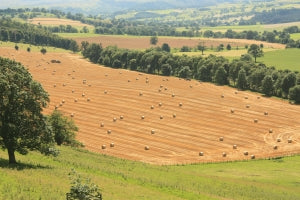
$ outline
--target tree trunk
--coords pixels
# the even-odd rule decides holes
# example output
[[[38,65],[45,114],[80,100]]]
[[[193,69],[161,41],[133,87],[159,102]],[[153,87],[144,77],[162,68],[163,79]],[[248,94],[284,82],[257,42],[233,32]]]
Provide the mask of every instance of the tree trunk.
[[[17,163],[15,157],[15,153],[14,149],[10,148],[8,148],[9,163],[10,164],[16,164]]]

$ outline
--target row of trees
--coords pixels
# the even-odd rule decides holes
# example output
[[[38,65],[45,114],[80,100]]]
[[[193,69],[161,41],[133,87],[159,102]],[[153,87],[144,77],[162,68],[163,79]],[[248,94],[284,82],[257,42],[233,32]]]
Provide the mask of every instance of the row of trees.
[[[250,90],[257,91],[269,96],[276,96],[284,98],[289,98],[293,101],[300,102],[300,98],[293,95],[293,91],[298,91],[300,84],[300,73],[288,70],[277,70],[273,67],[267,67],[263,64],[254,62],[251,55],[247,54],[238,59],[231,61],[223,57],[219,57],[212,55],[205,57],[198,56],[190,57],[185,55],[181,56],[175,55],[163,50],[159,47],[150,49],[143,51],[120,49],[115,46],[111,46],[104,48],[98,44],[90,44],[87,42],[82,42],[82,53],[84,57],[90,59],[92,62],[115,68],[123,68],[142,72],[167,76],[175,76],[188,79],[192,78],[206,82],[212,82],[219,85],[230,85],[242,90]],[[259,56],[261,52],[259,47],[255,45],[258,48],[252,48],[252,44],[248,51],[254,56]]]
[[[63,38],[49,32],[43,29],[33,25],[20,23],[9,19],[0,19],[0,40],[3,41],[9,41],[17,43],[20,42],[44,46],[52,46],[65,49],[75,51],[73,52],[78,51],[79,48],[76,42],[76,41],[69,39]]]
[[[15,153],[16,151],[22,154],[27,154],[29,150],[37,150],[47,155],[51,154],[56,155],[58,154],[54,147],[55,142],[57,145],[66,144],[76,146],[82,145],[75,140],[75,134],[78,129],[75,125],[72,120],[63,116],[59,111],[54,111],[49,117],[42,114],[43,108],[45,108],[49,102],[49,97],[47,93],[39,83],[33,80],[31,75],[21,64],[11,60],[0,57],[0,142],[0,147],[8,150],[9,163],[16,163]]]

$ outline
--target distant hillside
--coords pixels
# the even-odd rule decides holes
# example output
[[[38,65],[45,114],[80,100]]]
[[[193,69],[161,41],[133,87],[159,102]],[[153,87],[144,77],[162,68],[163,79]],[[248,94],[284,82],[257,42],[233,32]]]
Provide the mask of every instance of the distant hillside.
[[[140,11],[147,10],[168,9],[177,8],[201,7],[206,6],[215,5],[219,3],[230,2],[240,2],[240,0],[200,0],[202,1],[194,0],[141,0],[137,1],[129,0],[85,0],[87,1],[79,0],[66,0],[62,1],[58,0],[44,0],[46,1],[38,0],[16,0],[12,1],[6,0],[2,0],[0,6],[1,9],[10,7],[11,8],[37,7],[53,8],[58,9],[63,9],[64,11],[77,12],[92,14],[107,13],[107,14],[120,11],[131,10],[136,10]]]

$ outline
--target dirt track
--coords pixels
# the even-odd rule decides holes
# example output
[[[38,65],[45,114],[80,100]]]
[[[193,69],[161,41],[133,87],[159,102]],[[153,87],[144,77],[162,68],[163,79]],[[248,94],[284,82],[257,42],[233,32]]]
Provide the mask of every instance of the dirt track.
[[[240,91],[236,94],[234,88],[216,86],[212,84],[182,80],[172,77],[165,77],[143,74],[122,70],[116,70],[92,64],[76,55],[64,53],[48,53],[44,55],[34,52],[16,51],[12,48],[0,48],[0,56],[7,57],[23,63],[30,71],[35,79],[41,82],[44,88],[49,92],[51,101],[47,113],[51,111],[65,99],[65,103],[58,109],[70,116],[74,112],[74,120],[79,128],[78,139],[84,143],[89,150],[128,159],[157,164],[168,164],[205,162],[249,159],[252,154],[259,158],[300,153],[300,106],[291,105],[281,100],[262,97],[258,94]],[[53,59],[60,60],[60,64],[49,62]],[[243,151],[248,151],[249,155],[245,156]],[[224,137],[224,141],[219,141],[219,137]],[[292,143],[288,143],[288,138],[292,138]],[[199,152],[203,152],[205,156],[199,156]],[[272,149],[274,145],[278,146],[277,150]],[[223,157],[222,152],[226,152],[227,156]],[[281,142],[276,142],[277,138],[281,138]],[[114,143],[115,147],[110,147],[110,143]],[[258,123],[254,123],[254,119],[258,119]],[[100,123],[104,123],[104,127],[100,127]],[[273,129],[273,133],[269,133],[269,129]],[[155,130],[155,134],[151,134],[151,130]],[[102,145],[106,145],[106,149],[102,149]],[[233,145],[237,145],[237,149],[233,149]],[[149,146],[149,150],[145,150],[145,146]],[[116,123],[112,120],[117,117]],[[235,113],[230,113],[233,108]],[[177,118],[172,118],[175,113]],[[106,133],[111,129],[111,134]],[[86,78],[86,84],[82,83]],[[178,104],[182,102],[182,108]],[[149,83],[145,82],[148,77]],[[175,97],[171,97],[174,92]],[[74,102],[75,98],[79,102]],[[162,106],[158,106],[161,101]],[[154,109],[150,109],[153,104]],[[268,115],[263,114],[268,111]],[[161,88],[161,92],[157,91]]]

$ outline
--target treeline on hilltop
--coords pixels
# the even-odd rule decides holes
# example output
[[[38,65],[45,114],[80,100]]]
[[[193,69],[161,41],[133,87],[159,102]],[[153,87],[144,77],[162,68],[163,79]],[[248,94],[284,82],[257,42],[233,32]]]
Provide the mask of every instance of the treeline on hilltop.
[[[59,18],[63,17],[72,20],[77,20],[83,23],[95,26],[94,33],[99,34],[122,35],[153,36],[197,37],[229,38],[240,39],[258,40],[263,41],[280,43],[285,44],[289,47],[300,47],[300,41],[295,41],[290,38],[290,33],[299,33],[300,31],[298,27],[294,26],[287,28],[282,31],[268,31],[260,32],[251,30],[239,32],[228,29],[225,33],[218,31],[214,32],[210,30],[202,31],[200,22],[193,20],[163,22],[151,21],[145,22],[145,21],[117,19],[114,18],[110,19],[102,19],[101,17],[92,15],[86,16],[77,12],[76,14],[67,13],[57,10],[49,10],[42,8],[35,8],[31,9],[25,8],[27,9],[8,9],[0,10],[0,15],[8,17],[8,16],[13,17],[17,16],[25,20],[44,14],[52,14]],[[59,26],[42,26],[46,30],[55,33],[64,32],[66,33],[89,32],[88,28],[83,26],[82,30],[78,30],[78,29],[69,25],[61,25]],[[180,27],[187,27],[183,30],[176,29]],[[271,12],[280,12],[276,10]],[[289,12],[284,10],[282,12]],[[261,14],[264,15],[265,11]]]
[[[8,41],[17,43],[19,42],[33,44],[33,45],[50,46],[61,48],[74,51],[78,51],[78,46],[75,40],[67,39],[58,36],[36,26],[24,23],[20,23],[12,20],[10,19],[0,19],[0,40],[3,41]]]
[[[300,102],[300,73],[287,70],[277,70],[273,67],[267,67],[263,64],[258,64],[252,61],[252,57],[248,54],[244,55],[239,59],[236,59],[230,62],[227,58],[211,55],[207,57],[189,57],[185,55],[179,56],[164,51],[160,48],[148,49],[145,51],[140,51],[116,48],[116,46],[109,46],[105,48],[98,44],[90,44],[87,42],[82,42],[82,52],[83,56],[93,62],[114,68],[120,68],[133,70],[153,74],[159,74],[165,76],[174,76],[187,79],[191,78],[205,82],[211,82],[220,85],[229,85],[242,90],[250,90],[259,92],[269,96],[275,96],[289,99],[298,103]]]

